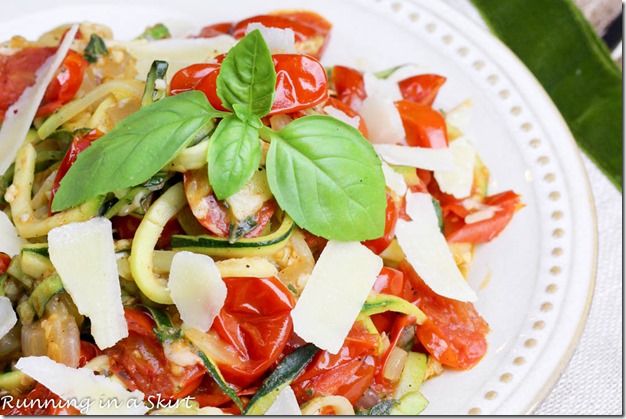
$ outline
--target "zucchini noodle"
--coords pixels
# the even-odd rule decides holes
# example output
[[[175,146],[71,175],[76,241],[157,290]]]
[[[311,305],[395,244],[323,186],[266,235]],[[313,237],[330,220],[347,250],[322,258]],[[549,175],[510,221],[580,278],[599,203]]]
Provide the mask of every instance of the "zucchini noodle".
[[[5,198],[11,205],[11,214],[18,233],[24,238],[32,238],[44,236],[52,229],[73,222],[85,221],[93,217],[94,213],[99,207],[102,201],[102,197],[93,198],[77,207],[64,211],[43,219],[35,218],[31,200],[31,193],[34,180],[34,174],[36,158],[36,152],[32,144],[28,143],[19,149],[16,159],[16,166],[13,183],[8,189]]]
[[[332,395],[330,396],[323,396],[317,397],[302,405],[301,410],[303,415],[312,415],[331,414],[339,416],[346,415],[353,415],[355,414],[353,406],[345,397],[341,396]],[[327,412],[330,410],[331,413]]]
[[[63,124],[71,119],[108,95],[113,94],[118,100],[129,97],[134,97],[141,98],[143,91],[143,83],[136,80],[129,79],[127,80],[112,80],[103,84],[98,86],[81,98],[71,101],[62,107],[45,121],[37,131],[39,138],[44,139],[50,135]]]
[[[185,149],[171,162],[167,165],[166,169],[179,172],[187,172],[185,171],[200,169],[206,165],[206,155],[207,155],[209,140],[203,141],[191,147]]]

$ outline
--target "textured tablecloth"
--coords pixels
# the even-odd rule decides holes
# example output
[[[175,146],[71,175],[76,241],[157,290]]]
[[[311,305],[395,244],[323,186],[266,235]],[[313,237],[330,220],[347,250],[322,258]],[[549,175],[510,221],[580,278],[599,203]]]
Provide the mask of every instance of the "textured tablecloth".
[[[583,158],[590,182],[594,197],[598,223],[598,262],[596,286],[589,315],[583,334],[571,360],[558,382],[545,400],[539,404],[534,413],[538,415],[623,415],[623,351],[622,347],[623,329],[623,294],[622,281],[623,243],[622,222],[623,205],[622,196],[594,164],[583,153]],[[446,0],[448,4],[456,8],[488,30],[476,11],[467,0]]]

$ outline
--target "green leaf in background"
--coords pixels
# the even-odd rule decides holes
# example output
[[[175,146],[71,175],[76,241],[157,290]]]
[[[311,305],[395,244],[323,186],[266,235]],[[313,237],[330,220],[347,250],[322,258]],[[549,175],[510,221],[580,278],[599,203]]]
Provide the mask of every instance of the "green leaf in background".
[[[270,188],[280,206],[292,217],[300,227],[325,238],[343,241],[359,241],[378,238],[384,233],[386,204],[385,183],[380,160],[371,145],[358,130],[329,116],[316,115],[303,117],[293,121],[277,133],[270,130],[271,142],[266,161],[267,176]]]
[[[217,93],[226,108],[232,110],[235,104],[245,105],[250,113],[262,117],[269,113],[273,103],[276,80],[276,74],[270,50],[259,30],[255,30],[248,34],[231,49],[222,63],[217,80]]]
[[[207,157],[210,183],[218,199],[223,200],[227,198],[240,190],[252,176],[259,166],[262,155],[259,140],[258,129],[232,115],[227,115],[220,123],[210,139]]]
[[[568,124],[578,144],[618,188],[622,192],[623,168],[622,73],[610,57],[609,51],[574,3],[568,0],[471,0],[493,31],[525,64],[534,74],[550,96]]]
[[[213,109],[203,93],[198,91],[190,91],[178,95],[167,97],[132,114],[117,125],[103,137],[93,142],[85,151],[81,152],[62,180],[52,203],[52,211],[60,211],[78,205],[93,197],[143,183],[160,170],[193,140],[207,135],[212,126],[211,120],[224,114]]]

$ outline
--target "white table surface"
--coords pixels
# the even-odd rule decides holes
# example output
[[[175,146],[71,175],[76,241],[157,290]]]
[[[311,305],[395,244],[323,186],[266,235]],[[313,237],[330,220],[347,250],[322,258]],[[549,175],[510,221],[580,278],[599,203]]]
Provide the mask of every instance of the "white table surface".
[[[623,202],[622,195],[618,191],[594,164],[581,152],[593,192],[598,223],[598,261],[596,285],[589,315],[582,337],[568,365],[556,385],[545,400],[536,407],[534,414],[539,415],[623,415],[623,351],[622,347],[623,335],[623,296],[622,279],[623,245],[622,226]],[[445,0],[448,4],[462,12],[488,30],[480,16],[467,0]]]

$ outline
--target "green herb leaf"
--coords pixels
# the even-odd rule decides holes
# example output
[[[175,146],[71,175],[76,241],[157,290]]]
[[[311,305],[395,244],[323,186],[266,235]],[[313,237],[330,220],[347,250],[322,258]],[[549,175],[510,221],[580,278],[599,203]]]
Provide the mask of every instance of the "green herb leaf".
[[[622,191],[623,170],[622,73],[610,56],[610,52],[595,32],[576,5],[570,1],[520,0],[471,0],[496,35],[520,58],[543,86],[567,122],[578,144],[608,177],[618,189]]]
[[[102,38],[95,34],[91,34],[89,42],[84,51],[84,57],[88,62],[93,64],[97,62],[100,55],[108,55],[108,50],[104,41]]]
[[[144,183],[168,163],[193,140],[206,135],[212,127],[211,120],[224,114],[211,107],[205,95],[198,91],[191,91],[163,99],[132,114],[114,127],[109,133],[97,140],[80,154],[63,179],[52,203],[52,211],[59,211],[75,206],[93,197]]]
[[[167,27],[161,23],[146,28],[144,32],[139,36],[135,39],[144,39],[150,41],[165,39],[170,38],[171,35]]]
[[[369,409],[366,414],[369,415],[377,415],[375,416],[384,415],[390,415],[392,410],[398,403],[394,400],[386,400],[380,402]]]
[[[259,30],[255,30],[244,37],[229,51],[220,68],[220,73],[217,78],[217,93],[226,109],[234,110],[234,104],[245,105],[249,113],[262,117],[269,113],[274,100],[274,95],[276,80],[276,74],[270,50]]]
[[[227,198],[240,190],[252,176],[259,166],[262,154],[259,142],[258,130],[250,125],[242,121],[233,115],[227,115],[220,123],[210,139],[207,158],[210,183],[218,199],[222,200]]]
[[[280,206],[303,228],[324,238],[345,241],[359,241],[378,238],[384,233],[386,204],[385,183],[380,161],[372,146],[358,130],[331,117],[318,115],[298,118],[277,133],[263,130],[272,137],[266,163],[269,186]]]

